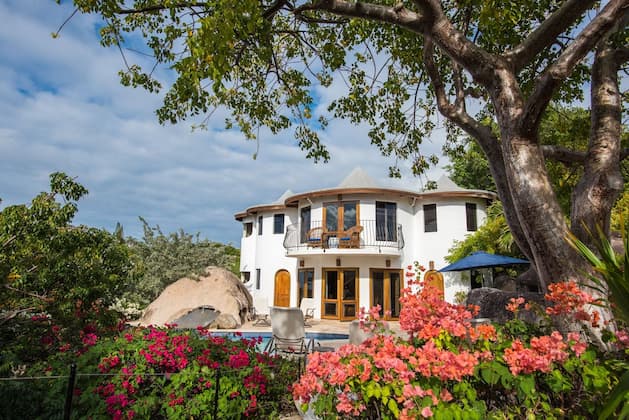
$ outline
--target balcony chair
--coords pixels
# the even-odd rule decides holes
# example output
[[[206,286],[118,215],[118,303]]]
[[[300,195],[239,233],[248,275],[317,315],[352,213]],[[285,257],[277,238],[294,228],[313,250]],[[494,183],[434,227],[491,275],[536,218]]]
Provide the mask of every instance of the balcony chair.
[[[308,246],[315,247],[323,247],[324,229],[321,227],[316,227],[311,229],[307,233],[306,238]]]
[[[340,234],[339,239],[339,248],[360,248],[360,235],[363,229],[363,226],[354,226],[345,231]]]

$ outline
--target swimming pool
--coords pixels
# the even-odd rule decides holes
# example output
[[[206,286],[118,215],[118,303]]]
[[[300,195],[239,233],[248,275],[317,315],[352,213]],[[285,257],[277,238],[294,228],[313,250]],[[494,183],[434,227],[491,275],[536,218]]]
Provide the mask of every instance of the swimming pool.
[[[260,351],[264,350],[272,336],[272,332],[236,332],[212,331],[212,335],[219,336],[225,336],[231,338],[238,338],[240,337],[248,339],[262,337],[262,342],[257,346]],[[349,334],[336,333],[308,332],[306,335],[306,342],[313,338],[315,341],[315,345],[319,343],[324,346],[328,342],[342,340],[349,340]]]

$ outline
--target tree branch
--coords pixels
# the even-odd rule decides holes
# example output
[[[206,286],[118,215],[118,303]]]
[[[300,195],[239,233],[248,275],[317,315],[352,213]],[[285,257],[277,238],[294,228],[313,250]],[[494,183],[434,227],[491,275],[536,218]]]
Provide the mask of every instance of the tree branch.
[[[340,16],[362,18],[391,24],[405,28],[417,33],[422,33],[425,21],[424,16],[420,14],[413,12],[403,7],[392,7],[360,2],[349,2],[342,0],[319,0],[301,6],[296,8],[293,13],[299,15],[306,11],[325,11]]]
[[[533,92],[527,101],[523,115],[520,121],[523,131],[532,135],[536,130],[542,114],[555,91],[562,81],[569,76],[576,65],[588,52],[592,50],[601,39],[607,35],[609,31],[615,28],[618,23],[629,9],[629,2],[625,0],[610,0],[600,13],[592,20],[558,58],[540,77]]]
[[[512,64],[513,69],[516,73],[528,64],[540,52],[545,48],[554,43],[559,35],[572,25],[584,12],[592,7],[596,0],[568,0],[564,4],[545,20],[525,39],[518,45],[510,51],[507,51],[503,56],[506,60]]]
[[[619,67],[626,62],[629,61],[629,47],[627,46],[623,46],[625,47],[617,48],[614,53],[614,54],[616,65]]]
[[[489,127],[481,124],[466,113],[464,107],[451,104],[445,91],[445,86],[434,60],[434,44],[431,36],[425,36],[424,41],[423,60],[435,94],[437,102],[437,106],[442,115],[449,119],[460,127],[471,136],[481,141],[489,143],[491,138],[496,139]]]
[[[586,156],[586,152],[572,150],[565,147],[554,145],[542,145],[541,147],[544,157],[545,158],[553,160],[567,164],[574,164],[578,163],[582,164],[585,160]]]
[[[10,286],[4,283],[4,287],[9,290],[21,293],[22,294],[41,300],[45,302],[53,302],[54,300],[55,299],[51,298],[33,293],[21,290]]]
[[[193,7],[207,7],[209,3],[205,2],[183,2],[174,4],[167,5],[163,4],[159,4],[143,7],[135,9],[122,9],[122,8],[115,10],[115,14],[125,15],[130,14],[139,14],[144,13],[157,12],[170,9],[181,9]]]

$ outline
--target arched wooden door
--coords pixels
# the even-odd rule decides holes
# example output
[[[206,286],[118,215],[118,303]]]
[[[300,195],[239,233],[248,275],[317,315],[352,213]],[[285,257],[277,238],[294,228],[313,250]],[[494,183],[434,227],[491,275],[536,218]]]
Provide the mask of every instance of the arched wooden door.
[[[427,287],[429,285],[436,288],[440,292],[442,299],[444,296],[444,280],[443,275],[439,272],[433,269],[427,271],[424,277],[424,283]]]
[[[284,270],[279,270],[275,276],[274,301],[274,306],[286,307],[290,307],[290,275],[288,271]]]

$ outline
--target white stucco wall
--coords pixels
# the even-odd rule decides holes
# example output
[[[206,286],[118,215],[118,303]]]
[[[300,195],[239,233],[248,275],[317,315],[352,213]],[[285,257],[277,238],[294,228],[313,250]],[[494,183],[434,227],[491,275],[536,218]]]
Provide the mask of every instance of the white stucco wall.
[[[321,223],[323,202],[338,201],[337,195],[302,200],[297,208],[288,208],[283,211],[267,211],[245,217],[242,222],[253,222],[253,235],[241,238],[241,271],[250,271],[252,280],[246,285],[254,296],[261,294],[267,296],[269,306],[273,304],[275,275],[279,270],[286,269],[291,277],[290,306],[297,306],[299,261],[303,259],[303,268],[312,268],[314,272],[314,285],[313,296],[316,302],[321,303],[323,268],[354,268],[359,269],[359,307],[370,307],[370,269],[401,269],[404,282],[406,267],[416,261],[428,268],[429,261],[434,261],[436,270],[448,264],[444,259],[455,240],[463,240],[468,233],[466,222],[465,202],[475,203],[477,207],[477,225],[481,225],[485,219],[486,203],[484,199],[462,198],[418,199],[414,200],[406,196],[387,194],[376,196],[364,194],[348,194],[342,196],[342,201],[359,201],[360,220],[376,221],[375,208],[376,201],[396,202],[397,206],[396,222],[402,225],[405,245],[398,256],[348,254],[338,255],[320,254],[297,257],[287,257],[283,244],[284,234],[273,234],[273,216],[283,212],[285,216],[285,230],[288,225],[299,223],[300,208],[307,206],[311,207],[311,222]],[[445,299],[453,303],[457,292],[470,290],[469,275],[458,273],[444,273]],[[424,232],[423,204],[437,204],[437,232]],[[256,268],[261,270],[260,290],[255,290]],[[263,235],[258,235],[258,215],[263,215]],[[317,308],[315,316],[320,317],[322,308]],[[341,259],[338,267],[336,258]],[[386,267],[388,259],[391,266]]]

